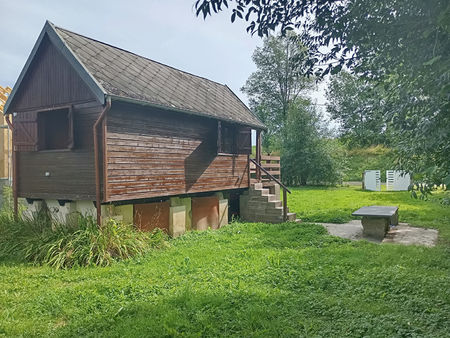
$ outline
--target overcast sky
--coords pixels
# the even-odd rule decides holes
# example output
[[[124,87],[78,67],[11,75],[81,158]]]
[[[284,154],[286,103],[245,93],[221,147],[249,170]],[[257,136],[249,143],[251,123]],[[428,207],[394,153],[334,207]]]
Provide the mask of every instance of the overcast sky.
[[[0,86],[13,86],[46,20],[50,20],[56,25],[127,50],[188,72],[228,85],[244,102],[249,102],[240,89],[248,77],[256,69],[251,59],[255,47],[262,45],[262,40],[256,36],[252,38],[245,30],[246,24],[240,21],[231,24],[228,12],[217,14],[204,20],[195,16],[193,5],[196,0],[141,0],[123,1],[83,0],[69,1],[41,0],[37,1],[27,0],[0,0]],[[320,103],[324,103],[323,88],[311,95]]]

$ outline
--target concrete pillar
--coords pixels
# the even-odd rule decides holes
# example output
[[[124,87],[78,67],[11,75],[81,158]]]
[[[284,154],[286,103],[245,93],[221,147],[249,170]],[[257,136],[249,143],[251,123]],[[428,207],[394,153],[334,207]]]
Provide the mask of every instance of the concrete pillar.
[[[170,205],[171,207],[180,206],[184,206],[185,208],[185,225],[186,231],[188,231],[192,229],[192,213],[191,198],[187,197],[188,198],[173,197],[171,198],[170,199]]]
[[[27,203],[27,207],[25,211],[23,212],[23,216],[30,219],[34,218],[36,215],[41,209],[43,205],[43,201],[33,201],[33,203]]]
[[[219,200],[219,228],[223,226],[228,224],[228,200],[226,199],[221,199],[223,200]]]
[[[133,206],[132,204],[129,204],[125,205],[116,205],[114,208],[114,216],[119,217],[120,217],[121,221],[126,224],[132,224],[134,223]]]
[[[185,233],[186,229],[186,222],[185,224],[186,216],[186,209],[184,205],[180,206],[178,206],[170,207],[169,226],[169,235],[173,237],[177,237]]]
[[[66,202],[62,207],[57,200],[45,200],[46,204],[48,208],[53,219],[58,222],[63,224],[67,223],[69,215],[76,211],[76,208],[75,203],[71,202]]]
[[[361,222],[363,226],[363,235],[372,238],[380,240],[382,240],[387,232],[389,228],[389,224],[390,222],[389,218],[379,218],[367,217],[363,217]]]
[[[93,201],[87,200],[83,200],[81,201],[76,201],[76,211],[80,213],[81,215],[86,216],[90,216],[95,217],[96,215],[96,209],[94,205]]]
[[[391,216],[390,223],[392,225],[398,225],[398,209],[392,217]]]

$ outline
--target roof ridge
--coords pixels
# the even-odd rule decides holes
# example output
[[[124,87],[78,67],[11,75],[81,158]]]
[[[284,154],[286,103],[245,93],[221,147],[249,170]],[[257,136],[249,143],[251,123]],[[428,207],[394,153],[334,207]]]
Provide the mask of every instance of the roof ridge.
[[[206,77],[197,75],[174,67],[155,60],[149,58],[119,47],[113,45],[93,38],[86,36],[56,25],[52,25],[57,29],[62,30],[90,40],[122,51],[136,56],[150,61],[172,69],[186,74],[191,76],[205,80],[228,88],[227,85],[207,78]]]

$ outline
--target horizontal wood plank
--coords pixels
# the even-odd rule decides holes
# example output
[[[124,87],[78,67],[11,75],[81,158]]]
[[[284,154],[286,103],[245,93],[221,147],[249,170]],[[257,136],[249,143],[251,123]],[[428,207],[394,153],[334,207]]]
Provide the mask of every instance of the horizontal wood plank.
[[[107,180],[106,191],[108,201],[178,195],[181,194],[232,189],[248,187],[248,170],[247,155],[223,156],[217,156],[216,124],[211,120],[169,112],[164,112],[154,109],[141,109],[131,108],[126,111],[123,106],[116,110],[112,109],[108,116],[106,144],[107,156]]]

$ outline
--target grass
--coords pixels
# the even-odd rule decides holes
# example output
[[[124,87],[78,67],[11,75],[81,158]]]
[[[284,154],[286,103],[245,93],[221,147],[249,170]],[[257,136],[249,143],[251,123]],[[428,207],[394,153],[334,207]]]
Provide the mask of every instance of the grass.
[[[10,261],[0,262],[0,336],[103,336],[108,337],[131,336],[146,336],[165,337],[183,335],[191,337],[240,336],[370,336],[374,337],[397,336],[446,337],[450,331],[450,250],[444,241],[435,248],[354,242],[330,236],[319,225],[287,223],[278,225],[235,223],[216,231],[192,232],[171,241],[167,248],[150,251],[147,255],[101,268],[82,268],[58,270]],[[352,205],[362,202],[363,192],[350,188],[335,189],[311,188],[295,190],[290,199],[291,210],[295,205],[312,217],[334,214],[330,210],[348,209],[345,200]],[[401,217],[416,211],[424,225],[438,224],[435,219],[448,220],[448,210],[432,202],[408,200],[403,193],[386,193],[378,200],[390,205],[402,200]],[[366,202],[382,193],[371,193],[364,198]],[[344,200],[330,201],[332,195],[340,195]],[[441,234],[446,237],[445,226],[441,225]],[[437,213],[433,215],[422,210],[433,210]],[[323,206],[320,212],[315,210],[319,205]],[[407,204],[413,209],[406,213]]]
[[[411,198],[411,194],[407,191],[399,192],[393,192],[383,191],[379,192],[365,191],[355,185],[348,187],[317,187],[291,188],[292,194],[288,196],[288,205],[291,211],[296,212],[298,217],[305,221],[314,222],[344,223],[356,217],[351,216],[352,212],[363,206],[374,205],[390,205],[399,207],[399,221],[408,223],[415,226],[439,229],[440,233],[440,239],[450,245],[450,207],[441,204],[440,199],[444,196],[444,192],[437,192],[427,201]]]
[[[142,255],[154,247],[160,247],[164,245],[166,236],[161,230],[150,233],[137,231],[134,226],[110,219],[99,228],[92,216],[74,215],[63,223],[53,219],[48,209],[44,208],[39,212],[30,217],[20,217],[16,220],[12,213],[7,211],[0,212],[0,258],[9,257],[38,264],[44,264],[56,268],[68,268],[84,266],[107,266],[116,261]]]
[[[346,150],[346,167],[343,171],[344,174],[343,181],[361,181],[364,170],[380,170],[381,177],[382,181],[386,181],[386,170],[390,170],[395,168],[395,162],[392,150],[381,145],[364,148],[355,148]]]

